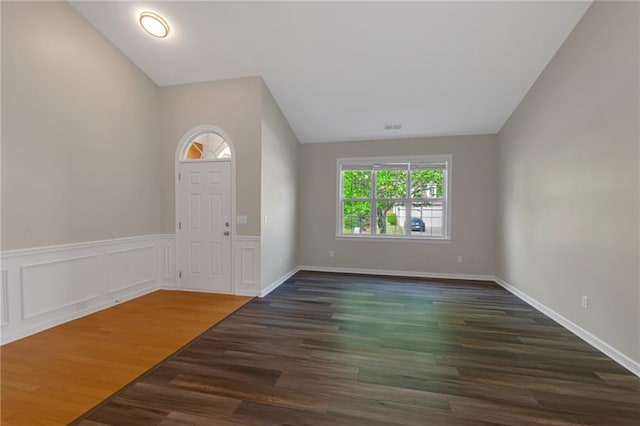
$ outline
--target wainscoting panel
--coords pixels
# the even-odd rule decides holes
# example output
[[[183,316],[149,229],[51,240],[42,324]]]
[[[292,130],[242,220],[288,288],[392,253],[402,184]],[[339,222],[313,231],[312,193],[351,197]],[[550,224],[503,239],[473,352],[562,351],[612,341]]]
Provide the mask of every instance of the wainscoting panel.
[[[164,288],[173,289],[177,288],[175,276],[175,261],[176,257],[175,252],[175,235],[171,234],[169,235],[161,235],[156,239],[156,243],[159,248],[158,255],[159,256],[157,264],[158,268],[157,274],[158,280]]]
[[[248,236],[236,236],[235,240],[234,255],[234,284],[235,294],[239,295],[256,296],[260,294],[261,285],[260,280],[260,237]]]
[[[156,248],[154,245],[115,251],[107,253],[107,290],[109,294],[114,293],[144,284],[157,281]]]
[[[1,331],[0,342],[4,344],[153,291],[161,287],[174,288],[174,275],[175,243],[173,235],[148,235],[109,240],[7,251],[0,253],[0,313]]]
[[[8,285],[7,270],[0,270],[0,326],[4,326],[8,324],[9,320],[9,315],[8,292]]]
[[[76,257],[25,265],[20,268],[22,304],[22,319],[26,320],[50,314],[55,311],[61,310],[77,304],[88,306],[89,301],[100,298],[104,281],[104,275],[101,270],[99,255],[87,255],[89,256]]]
[[[256,286],[256,277],[254,273],[254,265],[256,261],[256,252],[255,248],[251,247],[244,247],[240,249],[241,255],[241,269],[240,284],[243,286]]]

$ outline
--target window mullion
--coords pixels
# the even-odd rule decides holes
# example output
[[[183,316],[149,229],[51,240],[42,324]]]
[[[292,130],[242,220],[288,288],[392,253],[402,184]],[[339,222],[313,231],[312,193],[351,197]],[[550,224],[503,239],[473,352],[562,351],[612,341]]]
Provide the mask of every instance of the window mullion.
[[[442,233],[443,237],[447,238],[449,237],[448,208],[449,191],[448,186],[448,172],[449,164],[443,171],[443,192],[441,201],[442,207]]]
[[[340,200],[338,204],[339,208],[336,221],[337,223],[337,229],[336,231],[338,235],[342,235],[344,232],[344,215],[345,207],[344,186],[344,182],[342,167],[340,164],[337,168],[338,174],[338,189]]]
[[[377,203],[376,173],[375,168],[372,172],[372,179],[371,208],[370,217],[371,235],[376,235],[377,233],[376,221]]]
[[[442,200],[441,204],[442,206],[442,236],[446,238],[447,236],[448,238],[448,223],[447,212],[448,206],[446,202],[446,200]]]
[[[408,163],[407,168],[406,196],[405,205],[405,227],[404,232],[406,237],[411,235],[412,215],[412,206],[411,201],[412,197],[411,190],[411,167]]]

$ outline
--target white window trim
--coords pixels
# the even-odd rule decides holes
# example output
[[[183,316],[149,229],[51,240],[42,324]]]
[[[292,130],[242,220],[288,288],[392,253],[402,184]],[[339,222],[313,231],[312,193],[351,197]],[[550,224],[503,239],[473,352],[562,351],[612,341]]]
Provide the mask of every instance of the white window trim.
[[[426,242],[442,242],[446,243],[451,242],[452,235],[451,230],[452,205],[451,200],[452,175],[453,163],[451,154],[438,154],[436,155],[419,155],[372,157],[360,157],[338,158],[336,173],[337,177],[336,182],[336,239],[360,240],[373,241],[403,241]],[[341,170],[343,165],[356,165],[364,163],[395,163],[403,163],[443,162],[447,163],[445,177],[443,183],[443,191],[445,195],[443,204],[445,208],[444,220],[445,222],[443,227],[444,233],[443,237],[425,236],[410,236],[406,235],[396,236],[376,234],[342,234],[342,177]],[[363,201],[371,201],[373,207],[374,195],[372,192],[373,198]]]

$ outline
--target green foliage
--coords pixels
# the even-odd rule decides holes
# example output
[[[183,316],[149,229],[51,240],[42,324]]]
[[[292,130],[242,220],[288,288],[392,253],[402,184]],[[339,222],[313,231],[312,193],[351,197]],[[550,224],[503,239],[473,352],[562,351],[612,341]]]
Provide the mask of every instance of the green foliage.
[[[414,198],[439,198],[443,196],[443,180],[444,174],[442,170],[420,170],[411,170],[411,196]],[[376,198],[381,199],[385,199],[406,198],[406,188],[407,170],[376,170]],[[343,184],[343,197],[347,199],[362,198],[371,198],[372,186],[372,171],[344,171],[342,176]]]
[[[407,170],[376,170],[376,197],[379,199],[392,198],[406,198]]]
[[[346,233],[353,233],[355,228],[359,227],[361,232],[370,228],[370,218],[371,206],[370,202],[344,202],[343,209],[343,226]]]
[[[372,171],[343,171],[343,197],[347,199],[360,198],[370,198],[372,189]]]
[[[392,226],[396,226],[397,224],[397,215],[394,213],[389,213],[387,216],[387,220],[388,224]]]
[[[343,174],[343,197],[348,199],[367,198],[371,198],[372,186],[372,171],[345,171]],[[370,202],[364,202],[355,201],[351,202],[345,202],[343,206],[343,225],[345,233],[353,233],[355,228],[359,227],[362,233],[365,228],[369,228],[371,206]]]
[[[444,172],[441,170],[413,170],[411,176],[412,182],[411,194],[413,198],[439,198],[443,197],[443,182]]]
[[[408,170],[382,169],[375,171],[376,185],[376,199],[407,199],[407,186]],[[443,196],[443,180],[444,174],[442,170],[417,169],[411,171],[411,183],[410,194],[411,198],[439,198]],[[342,194],[345,199],[371,198],[373,187],[373,176],[372,171],[348,170],[342,172]],[[343,226],[352,232],[355,227],[369,228],[369,221],[371,210],[371,202],[352,201],[346,201],[343,206]],[[394,213],[392,218],[388,214],[398,202],[384,201],[377,201],[376,206],[376,222],[379,234],[387,234],[387,223],[393,226],[397,225],[397,218]]]
[[[357,214],[348,214],[343,217],[343,226],[348,229],[353,230],[353,228],[359,226],[360,220],[360,219]]]

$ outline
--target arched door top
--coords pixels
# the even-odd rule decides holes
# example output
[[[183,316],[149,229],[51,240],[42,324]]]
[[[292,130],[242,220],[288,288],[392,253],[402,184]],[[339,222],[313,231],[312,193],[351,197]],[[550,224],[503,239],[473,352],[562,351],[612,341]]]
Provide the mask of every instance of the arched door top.
[[[176,154],[176,161],[181,162],[204,161],[228,161],[234,157],[234,147],[229,137],[218,127],[211,125],[202,125],[193,128],[186,133],[180,141]]]

